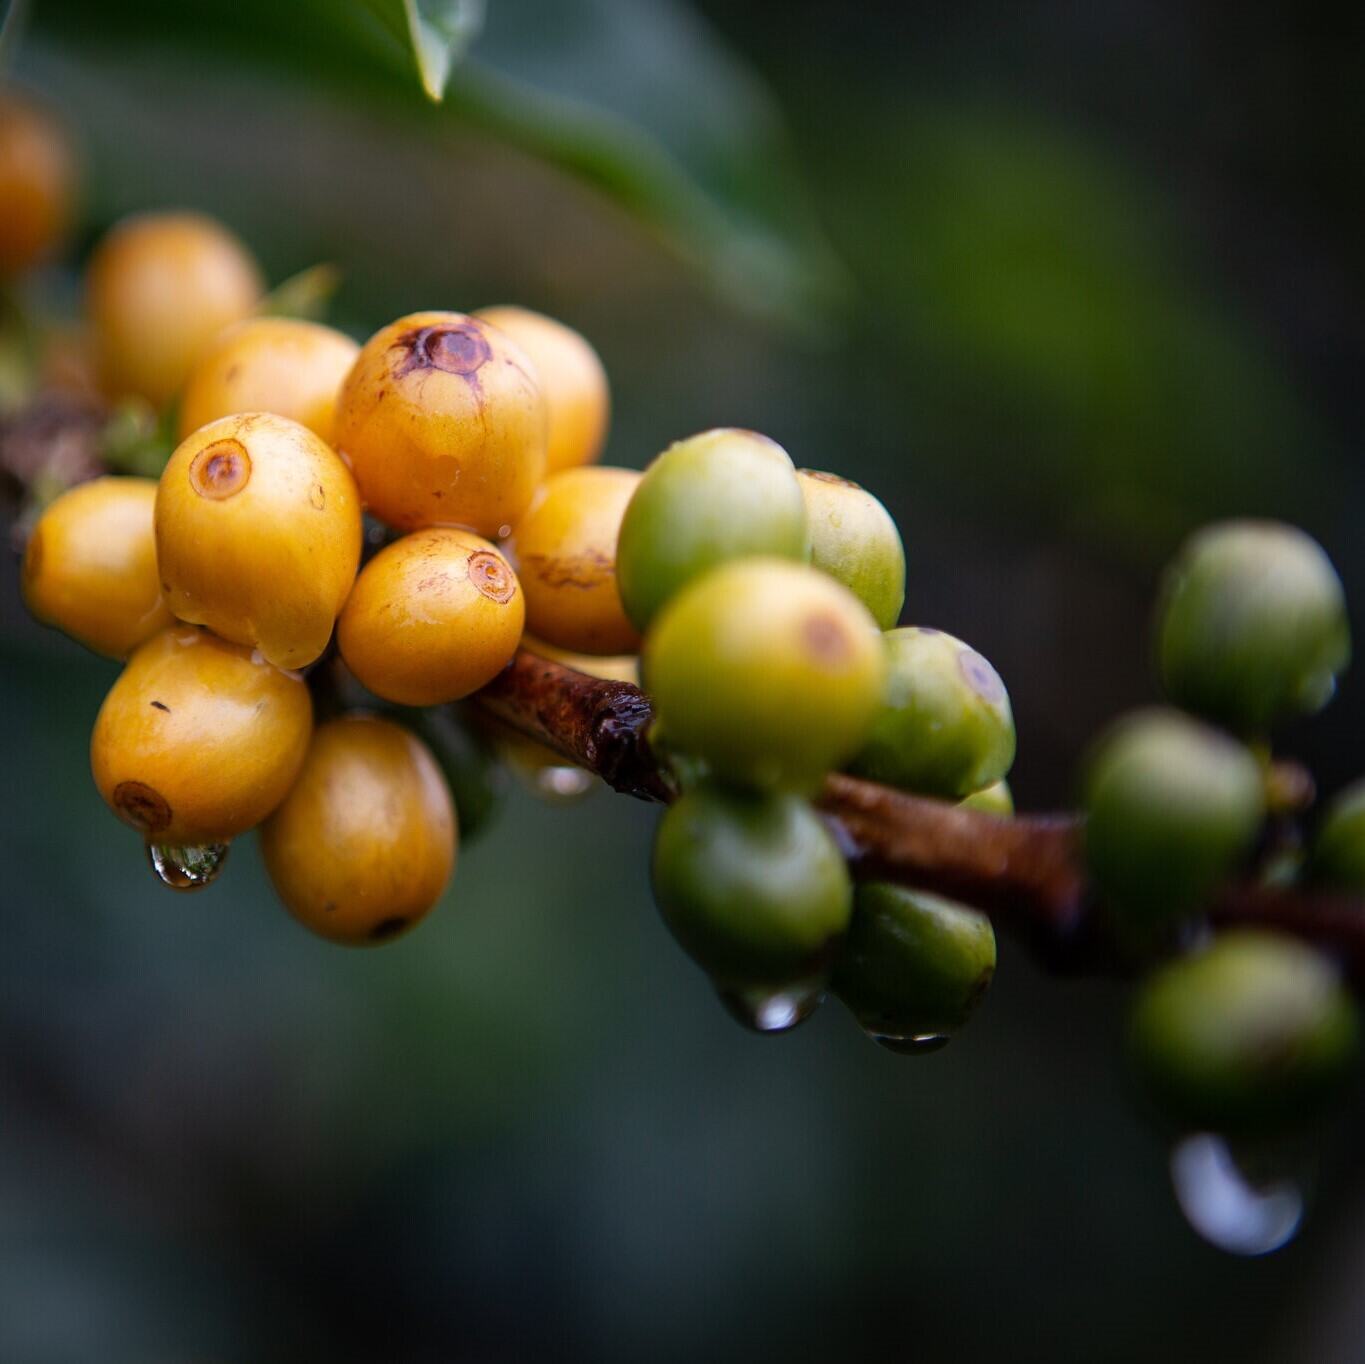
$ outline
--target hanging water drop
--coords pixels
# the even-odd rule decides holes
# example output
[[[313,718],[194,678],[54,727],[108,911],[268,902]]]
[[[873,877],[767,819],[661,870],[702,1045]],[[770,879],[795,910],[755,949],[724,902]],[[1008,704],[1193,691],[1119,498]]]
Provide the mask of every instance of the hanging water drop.
[[[869,1035],[881,1046],[898,1055],[926,1055],[943,1049],[951,1040],[951,1035],[946,1033],[924,1033],[902,1036],[898,1036],[870,1033]]]
[[[1303,1189],[1297,1180],[1282,1176],[1253,1179],[1222,1137],[1208,1132],[1186,1136],[1172,1149],[1170,1169],[1176,1199],[1187,1222],[1207,1242],[1229,1253],[1244,1256],[1257,1256],[1271,1253],[1291,1241],[1301,1227],[1305,1203]]]
[[[571,765],[543,767],[535,773],[534,784],[537,794],[563,801],[574,800],[588,793],[593,785],[593,775],[583,768]]]
[[[804,982],[774,990],[764,987],[733,989],[718,987],[717,993],[726,1010],[741,1024],[752,1031],[767,1034],[788,1031],[810,1017],[824,999],[824,984]]]
[[[148,859],[153,871],[164,884],[179,891],[194,891],[211,884],[217,877],[226,859],[229,847],[227,843],[189,846],[163,845],[149,842],[146,846]]]

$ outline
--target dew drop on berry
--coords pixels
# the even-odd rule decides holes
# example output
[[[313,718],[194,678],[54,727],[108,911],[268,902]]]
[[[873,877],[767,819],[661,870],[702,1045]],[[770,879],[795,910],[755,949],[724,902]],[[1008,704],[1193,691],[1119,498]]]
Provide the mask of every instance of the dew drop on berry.
[[[824,999],[824,983],[802,983],[775,990],[758,988],[738,989],[718,987],[717,992],[721,1002],[733,1018],[750,1030],[764,1034],[785,1032],[799,1025],[814,1013]]]
[[[1247,1257],[1268,1254],[1288,1244],[1299,1231],[1306,1206],[1302,1179],[1283,1171],[1253,1176],[1222,1136],[1211,1133],[1198,1133],[1182,1138],[1171,1151],[1170,1172],[1176,1200],[1186,1221],[1203,1240],[1228,1253]]]
[[[161,882],[177,891],[194,891],[211,884],[217,877],[226,859],[229,848],[228,844],[218,844],[183,846],[159,844],[148,842],[146,848],[148,859],[153,871]]]
[[[869,1033],[873,1040],[886,1049],[898,1055],[927,1055],[942,1050],[952,1039],[949,1033],[923,1033],[900,1036],[875,1033]]]

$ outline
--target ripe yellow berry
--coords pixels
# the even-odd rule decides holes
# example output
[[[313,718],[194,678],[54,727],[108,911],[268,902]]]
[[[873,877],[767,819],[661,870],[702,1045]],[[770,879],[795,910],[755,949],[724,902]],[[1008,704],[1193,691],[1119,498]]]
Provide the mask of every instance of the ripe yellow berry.
[[[519,344],[534,363],[546,404],[548,420],[547,474],[596,461],[600,454],[609,422],[610,401],[607,377],[598,354],[580,333],[551,318],[517,306],[498,306],[479,310],[474,316],[493,324]]]
[[[172,626],[142,645],[134,654],[102,704],[91,740],[91,767],[100,794],[119,817],[154,842],[178,845],[222,843],[260,823],[286,795],[304,760],[313,723],[309,691],[301,679],[258,659],[251,650],[186,626]]]
[[[62,128],[46,111],[13,93],[0,94],[0,277],[17,274],[38,262],[59,242],[70,217],[76,175],[72,151]]]
[[[300,776],[284,801],[261,829],[261,844],[266,866],[277,892],[294,917],[318,935],[342,943],[361,944],[388,941],[421,920],[437,902],[449,879],[457,856],[456,814],[446,782],[428,748],[406,729],[374,716],[346,715],[317,728]]]
[[[454,701],[482,687],[510,661],[521,638],[525,614],[524,597],[512,568],[492,544],[469,532],[453,528],[430,528],[401,538],[378,553],[362,570],[338,622],[338,643],[343,659],[359,681],[377,696],[402,705],[425,706]]]
[[[332,441],[336,399],[341,384],[358,354],[359,346],[342,332],[316,323],[289,318],[263,317],[248,319],[224,333],[204,352],[191,372],[180,404],[179,429],[182,439],[206,423],[234,413],[267,411],[300,422],[326,441]]]
[[[336,413],[336,445],[351,464],[366,505],[381,519],[404,531],[434,525],[467,527],[489,537],[501,534],[525,511],[545,469],[546,413],[533,363],[521,348],[501,331],[460,313],[426,312],[403,317],[370,337],[342,386]]]
[[[258,265],[236,237],[212,219],[193,213],[158,213],[130,217],[115,226],[98,245],[91,258],[86,278],[87,308],[95,332],[103,382],[110,395],[139,394],[160,407],[177,394],[206,346],[226,327],[252,313],[264,288]]]
[[[265,412],[228,416],[197,430],[178,447],[163,473],[156,498],[156,543],[162,585],[172,612],[182,620],[207,626],[227,640],[258,647],[267,660],[281,667],[302,668],[321,655],[356,576],[363,527],[359,499],[350,471],[326,443],[297,422]]]
[[[622,519],[641,476],[636,470],[592,467],[566,470],[548,479],[513,532],[520,582],[525,593],[528,628],[548,642],[573,651],[590,654],[618,654],[636,651],[641,638],[625,614],[616,581],[616,545]]]
[[[153,531],[153,514],[157,485],[152,479],[105,477],[81,484],[58,497],[46,508],[28,539],[23,564],[23,595],[32,614],[97,652],[121,659],[173,620],[160,591]]]

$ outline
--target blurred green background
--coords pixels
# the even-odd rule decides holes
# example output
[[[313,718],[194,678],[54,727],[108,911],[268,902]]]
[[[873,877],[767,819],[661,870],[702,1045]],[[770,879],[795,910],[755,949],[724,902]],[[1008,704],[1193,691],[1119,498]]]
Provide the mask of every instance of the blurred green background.
[[[801,463],[846,473],[880,493],[903,526],[911,570],[905,620],[951,629],[992,657],[1010,686],[1021,736],[1015,791],[1027,809],[1066,803],[1084,742],[1115,711],[1152,696],[1146,619],[1156,571],[1183,532],[1207,517],[1254,512],[1298,520],[1327,545],[1365,619],[1362,161],[1357,138],[1364,20],[1318,4],[881,2],[838,8],[812,0],[488,0],[486,21],[440,107],[423,97],[411,57],[363,4],[36,0],[13,70],[65,112],[84,149],[87,194],[75,256],[126,210],[185,205],[217,213],[252,242],[274,281],[322,259],[345,272],[333,319],[360,335],[409,309],[517,301],[562,316],[599,346],[615,386],[609,462],[640,466],[671,439],[717,423],[768,431]],[[652,811],[600,792],[580,804],[548,807],[514,784],[495,828],[465,851],[448,899],[418,934],[377,952],[353,953],[311,940],[274,903],[251,838],[235,848],[222,882],[190,899],[160,889],[88,780],[87,731],[114,669],[25,620],[9,556],[0,583],[0,688],[5,757],[0,869],[0,1360],[29,1362],[564,1359],[1349,1360],[1365,1355],[1360,1105],[1324,1135],[1315,1205],[1300,1240],[1264,1261],[1226,1259],[1187,1230],[1168,1192],[1164,1141],[1132,1101],[1118,1059],[1123,989],[1042,977],[1012,942],[979,1020],[945,1052],[915,1060],[878,1051],[833,1003],[791,1036],[759,1040],[734,1027],[656,919],[644,873]],[[1330,790],[1365,765],[1358,675],[1324,716],[1286,737]],[[73,276],[59,270],[33,284],[37,299],[71,305]]]

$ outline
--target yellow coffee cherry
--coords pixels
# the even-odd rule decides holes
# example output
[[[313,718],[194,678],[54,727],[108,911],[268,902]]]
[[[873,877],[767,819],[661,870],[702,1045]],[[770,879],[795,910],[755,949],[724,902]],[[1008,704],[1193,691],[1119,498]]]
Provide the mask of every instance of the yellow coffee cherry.
[[[59,629],[96,652],[121,659],[160,630],[172,624],[172,616],[161,594],[153,531],[153,514],[157,485],[154,479],[106,476],[79,485],[60,495],[46,508],[29,537],[23,562],[23,593],[32,615]]]
[[[428,706],[460,699],[486,684],[512,659],[521,637],[525,615],[524,596],[509,564],[493,545],[470,532],[452,528],[431,528],[403,537],[379,552],[362,570],[338,622],[338,644],[344,660],[359,681],[377,696],[402,705]]]
[[[261,660],[249,649],[186,626],[171,626],[136,650],[101,706],[91,741],[91,766],[100,794],[119,817],[153,842],[177,845],[224,843],[260,823],[286,795],[304,760],[312,726],[311,700],[304,681]]]
[[[91,256],[86,281],[87,309],[95,332],[103,383],[110,396],[140,395],[160,407],[178,393],[204,349],[225,328],[253,312],[264,286],[257,264],[239,240],[215,220],[195,213],[142,214],[124,219],[105,236]]]
[[[70,218],[76,178],[74,159],[68,139],[59,124],[44,109],[13,93],[0,93],[0,277],[18,274],[37,263],[59,243]]]
[[[508,305],[480,309],[474,316],[493,324],[519,344],[534,363],[546,404],[548,419],[547,474],[593,462],[599,457],[605,438],[611,412],[607,375],[595,349],[578,332],[549,317],[521,307]]]
[[[359,497],[349,470],[330,447],[300,423],[267,412],[228,416],[198,429],[177,448],[161,477],[156,502],[156,544],[162,584],[171,610],[179,619],[207,626],[225,639],[257,647],[269,662],[292,669],[307,666],[321,655],[356,576],[361,547],[362,525]]]
[[[533,363],[521,348],[500,330],[459,312],[424,312],[404,317],[378,332],[364,346],[342,387],[336,411],[336,446],[351,464],[366,504],[376,516],[402,531],[438,524],[465,527],[487,536],[504,534],[528,506],[545,469],[546,413]]]
[[[453,871],[458,843],[455,810],[445,780],[427,747],[409,731],[378,717],[348,714],[318,727],[297,782],[261,831],[262,850],[269,875],[286,908],[304,925],[324,938],[351,945],[391,940],[423,918],[439,899]]]
[[[625,614],[616,582],[616,544],[624,512],[642,476],[635,470],[591,467],[566,470],[548,479],[513,532],[519,578],[525,595],[528,627],[543,640],[585,654],[619,654],[637,651],[641,638]]]
[[[625,654],[606,656],[584,654],[561,648],[527,632],[522,638],[520,647],[526,651],[602,680],[625,682],[635,686],[639,685],[639,659],[637,654]]]
[[[325,441],[332,442],[337,393],[360,348],[342,332],[314,322],[280,317],[256,317],[243,322],[220,335],[202,355],[190,373],[180,404],[179,429],[182,439],[204,424],[230,414],[260,411],[288,417],[306,426]]]

